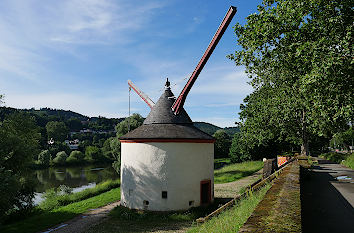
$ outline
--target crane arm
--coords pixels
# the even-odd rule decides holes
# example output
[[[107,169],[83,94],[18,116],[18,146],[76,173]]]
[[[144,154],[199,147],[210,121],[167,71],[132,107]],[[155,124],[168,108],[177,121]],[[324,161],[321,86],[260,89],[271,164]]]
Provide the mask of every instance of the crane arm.
[[[128,85],[143,99],[147,104],[150,108],[154,108],[152,107],[156,104],[148,97],[150,96],[147,95],[139,89],[138,88],[131,80],[128,80]]]
[[[237,10],[236,11],[236,7],[232,6],[231,6],[225,16],[222,22],[216,32],[208,47],[205,52],[185,86],[178,97],[174,103],[172,107],[173,112],[177,115],[183,107],[184,103],[189,92],[201,71],[211,55],[222,36],[225,31],[230,23]]]

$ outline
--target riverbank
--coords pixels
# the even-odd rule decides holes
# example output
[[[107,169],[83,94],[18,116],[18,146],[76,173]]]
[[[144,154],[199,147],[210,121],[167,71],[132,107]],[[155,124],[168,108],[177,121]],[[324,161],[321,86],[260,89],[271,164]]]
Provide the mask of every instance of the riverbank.
[[[63,195],[57,197],[49,198],[47,203],[46,203],[34,208],[31,215],[24,219],[0,227],[0,232],[5,233],[33,233],[44,230],[48,228],[69,220],[80,214],[84,213],[92,209],[98,208],[120,200],[120,188],[113,188],[111,187],[118,184],[113,182],[107,182],[90,189],[87,189],[81,192],[73,194]],[[67,202],[72,202],[71,204],[67,204]]]

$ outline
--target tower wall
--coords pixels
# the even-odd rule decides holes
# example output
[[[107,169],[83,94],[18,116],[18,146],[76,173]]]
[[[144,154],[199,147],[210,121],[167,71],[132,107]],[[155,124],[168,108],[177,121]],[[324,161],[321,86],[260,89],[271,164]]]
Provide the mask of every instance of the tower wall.
[[[213,200],[214,181],[214,143],[163,142],[129,143],[122,142],[121,148],[121,204],[132,209],[143,209],[156,211],[184,210],[195,206],[199,206],[201,201],[201,181],[211,181],[211,200]],[[168,192],[163,194],[162,192]]]

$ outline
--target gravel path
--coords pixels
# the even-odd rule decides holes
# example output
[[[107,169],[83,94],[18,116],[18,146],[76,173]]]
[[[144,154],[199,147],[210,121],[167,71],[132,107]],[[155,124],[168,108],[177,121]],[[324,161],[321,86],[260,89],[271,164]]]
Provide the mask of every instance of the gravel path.
[[[214,197],[217,198],[232,198],[236,196],[241,190],[241,189],[245,188],[257,180],[261,178],[263,171],[263,169],[262,169],[258,171],[254,173],[254,174],[232,182],[220,184],[214,184]]]
[[[89,212],[80,215],[66,222],[60,224],[44,231],[41,232],[44,233],[49,233],[53,232],[58,233],[77,233],[86,232],[89,228],[98,224],[102,221],[113,208],[119,205],[119,201],[96,209],[94,209]]]

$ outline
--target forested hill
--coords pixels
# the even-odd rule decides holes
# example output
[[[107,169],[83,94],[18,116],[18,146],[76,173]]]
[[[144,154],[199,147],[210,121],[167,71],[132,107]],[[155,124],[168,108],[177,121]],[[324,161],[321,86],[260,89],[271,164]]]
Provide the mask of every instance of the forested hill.
[[[28,113],[35,116],[37,124],[43,128],[49,121],[61,121],[65,122],[72,131],[78,130],[80,128],[70,127],[75,123],[74,120],[84,122],[90,122],[86,127],[90,128],[99,129],[113,129],[113,125],[114,126],[126,118],[116,118],[94,117],[90,117],[68,110],[57,109],[45,108],[41,108],[37,110],[33,108],[31,109],[18,109],[7,107],[0,107],[0,120],[4,120],[3,119],[5,115],[19,111]],[[194,122],[194,126],[207,133],[213,135],[216,131],[221,129],[231,136],[240,131],[238,127],[230,127],[222,128],[206,122]]]
[[[37,110],[33,108],[31,109],[18,109],[7,107],[0,107],[0,120],[3,120],[6,115],[16,112],[23,112],[28,113],[33,116],[34,116],[36,121],[37,125],[41,127],[45,127],[48,122],[53,121],[60,121],[65,123],[69,127],[70,131],[77,131],[83,128],[88,128],[96,130],[113,130],[115,125],[125,119],[123,118],[116,118],[94,117],[90,117],[68,110],[44,108]]]
[[[228,127],[222,128],[214,125],[210,123],[202,122],[193,122],[194,126],[203,131],[211,135],[212,135],[218,130],[224,130],[228,135],[232,136],[236,133],[240,131],[241,130],[237,127]]]

